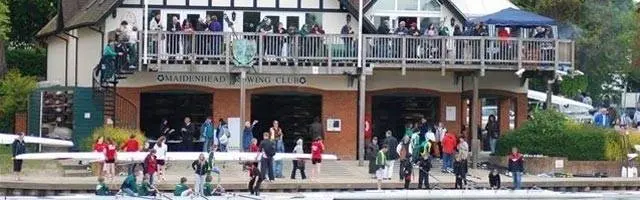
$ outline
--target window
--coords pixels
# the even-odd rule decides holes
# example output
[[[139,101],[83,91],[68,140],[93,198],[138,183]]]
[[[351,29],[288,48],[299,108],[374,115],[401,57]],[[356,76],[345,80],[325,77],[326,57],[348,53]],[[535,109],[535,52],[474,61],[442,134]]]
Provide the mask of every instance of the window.
[[[378,27],[380,26],[382,21],[387,20],[387,23],[390,23],[389,22],[390,17],[386,16],[375,16],[374,19],[374,24],[377,28]],[[389,27],[390,27],[389,24],[386,25]]]
[[[390,10],[395,10],[395,0],[377,0],[370,10],[373,11]]]
[[[42,97],[42,106],[41,115],[42,119],[41,130],[42,137],[63,139],[68,140],[72,139],[73,119],[73,113],[72,109],[73,105],[73,93],[72,89],[67,91],[45,91],[41,93]]]
[[[441,10],[441,6],[438,0],[419,0],[421,1],[420,8],[423,11],[439,11]]]
[[[305,23],[309,25],[313,25],[317,24],[321,26],[323,25],[322,22],[322,13],[305,13]]]
[[[397,0],[397,10],[405,10],[414,11],[418,10],[419,0]]]

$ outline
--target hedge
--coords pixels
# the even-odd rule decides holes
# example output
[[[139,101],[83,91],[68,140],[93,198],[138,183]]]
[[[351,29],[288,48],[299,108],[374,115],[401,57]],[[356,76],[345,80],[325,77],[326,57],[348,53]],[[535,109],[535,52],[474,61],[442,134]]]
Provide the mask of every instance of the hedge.
[[[630,143],[627,147],[623,148],[623,135],[612,129],[606,129],[600,128],[587,124],[579,124],[568,119],[564,114],[553,111],[537,111],[533,113],[533,118],[527,122],[522,127],[507,134],[498,140],[497,155],[507,155],[510,151],[511,147],[518,147],[522,153],[529,154],[541,154],[547,156],[562,157],[566,157],[570,160],[621,160],[626,157],[627,149],[631,149],[633,144],[640,144],[640,135],[634,134],[628,136]]]
[[[114,140],[118,146],[121,146],[124,142],[128,140],[131,135],[134,134],[137,141],[142,145],[146,142],[146,138],[143,132],[137,129],[122,128],[106,127],[102,127],[95,129],[90,138],[85,138],[81,146],[81,150],[86,151],[92,151],[93,145],[98,138],[102,135],[105,139],[109,138]]]

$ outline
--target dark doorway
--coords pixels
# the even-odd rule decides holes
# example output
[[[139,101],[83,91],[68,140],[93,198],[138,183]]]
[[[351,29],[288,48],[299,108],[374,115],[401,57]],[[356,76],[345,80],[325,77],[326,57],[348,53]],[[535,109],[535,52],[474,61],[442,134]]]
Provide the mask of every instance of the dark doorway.
[[[278,120],[281,127],[284,133],[284,143],[286,152],[291,152],[295,145],[295,141],[299,138],[303,138],[304,142],[305,152],[309,150],[312,137],[309,132],[309,127],[313,122],[315,117],[320,117],[322,109],[322,96],[318,95],[302,93],[289,93],[285,94],[268,94],[252,95],[251,100],[251,119],[260,120],[254,129],[254,139],[262,140],[262,133],[267,132],[272,125],[273,120]]]
[[[173,22],[173,17],[175,17],[179,20],[181,25],[182,25],[182,21],[180,21],[180,14],[173,13],[169,13],[168,15],[167,13],[166,22],[166,26],[165,26],[169,32],[168,28],[172,26],[171,25]]]
[[[297,16],[287,16],[286,21],[286,28],[293,27],[295,27],[295,30],[298,30],[300,28],[299,23],[299,17]]]
[[[199,14],[188,14],[187,17],[187,21],[191,24],[194,29],[195,29],[196,26],[199,22],[198,23],[200,16]],[[184,24],[183,25],[184,27]]]
[[[387,130],[391,130],[394,136],[399,139],[404,136],[405,130],[405,126],[408,122],[414,124],[419,121],[423,117],[427,119],[428,123],[433,124],[438,120],[437,116],[439,116],[439,97],[429,96],[421,96],[396,94],[397,95],[389,95],[373,96],[372,113],[372,127],[373,135],[383,139]]]
[[[261,21],[259,12],[244,12],[243,15],[243,32],[256,32],[257,30],[256,28],[257,26],[260,22]]]
[[[141,128],[147,137],[154,139],[159,136],[160,123],[163,118],[168,120],[171,128],[176,130],[176,134],[179,130],[183,126],[185,117],[190,117],[193,124],[199,127],[200,125],[207,117],[212,115],[212,104],[213,94],[209,93],[202,93],[178,91],[174,92],[141,93],[140,105]],[[175,139],[170,137],[169,139]]]

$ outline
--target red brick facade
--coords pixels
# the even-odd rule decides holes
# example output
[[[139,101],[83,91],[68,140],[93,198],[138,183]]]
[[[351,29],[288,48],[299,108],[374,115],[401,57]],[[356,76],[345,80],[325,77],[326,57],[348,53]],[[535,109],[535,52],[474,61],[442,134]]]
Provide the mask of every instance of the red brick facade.
[[[336,153],[340,159],[352,160],[357,158],[357,95],[357,91],[328,91],[304,87],[284,86],[276,87],[267,87],[247,90],[245,119],[249,119],[251,115],[251,95],[256,94],[283,91],[290,91],[322,95],[322,116],[323,122],[330,118],[342,119],[342,130],[338,132],[328,132],[324,135],[328,153]],[[236,89],[220,89],[188,85],[162,85],[138,88],[118,88],[118,93],[133,102],[139,107],[140,101],[140,94],[145,92],[179,90],[186,90],[213,93],[213,119],[232,117],[237,117],[239,113],[240,91]],[[409,92],[415,94],[426,94],[440,97],[439,116],[438,120],[444,122],[446,127],[454,133],[460,133],[465,123],[466,111],[462,93],[440,92],[431,90],[412,88],[397,88],[388,90],[368,91],[366,95],[366,104],[365,111],[369,116],[372,112],[372,96],[395,92]],[[516,126],[520,125],[519,120],[526,120],[526,113],[527,103],[526,94],[517,94],[500,91],[489,91],[495,94],[501,94],[517,102]],[[456,106],[456,121],[446,121],[446,106]],[[126,113],[118,112],[116,117],[123,115],[131,115],[132,111]],[[135,112],[138,120],[140,114]],[[508,108],[506,104],[500,107]],[[525,112],[518,112],[523,108]],[[140,125],[140,120],[136,124]]]

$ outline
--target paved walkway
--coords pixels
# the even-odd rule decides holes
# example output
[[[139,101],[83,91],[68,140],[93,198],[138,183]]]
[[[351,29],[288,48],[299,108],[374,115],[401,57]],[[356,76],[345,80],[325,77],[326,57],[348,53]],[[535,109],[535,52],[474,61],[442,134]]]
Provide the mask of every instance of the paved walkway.
[[[348,190],[371,189],[376,188],[376,181],[367,172],[367,166],[357,166],[357,161],[323,161],[322,171],[319,177],[311,177],[311,168],[314,166],[307,162],[307,179],[302,181],[299,177],[295,180],[289,179],[292,166],[291,161],[284,161],[284,179],[277,179],[273,182],[267,182],[263,184],[265,189],[290,191],[297,190],[307,191],[324,190]],[[44,189],[65,191],[74,190],[85,190],[89,191],[95,189],[96,177],[63,177],[56,172],[49,174],[42,172],[35,174],[27,174],[22,181],[16,181],[9,175],[0,175],[0,189],[14,188],[25,189]],[[546,188],[561,187],[583,187],[606,188],[610,187],[629,188],[640,188],[640,179],[634,178],[547,178],[532,176],[525,176],[523,180],[526,186],[530,187],[535,185]],[[249,179],[247,172],[242,171],[242,166],[236,162],[229,162],[224,164],[219,164],[222,171],[221,182],[224,187],[231,190],[245,190],[246,184]],[[160,182],[159,189],[164,190],[171,190],[181,177],[187,177],[191,185],[193,181],[193,172],[190,168],[190,162],[170,163],[166,182]],[[432,187],[436,185],[442,188],[452,188],[456,178],[451,174],[444,174],[434,168],[430,182]],[[484,170],[469,169],[470,176],[468,179],[476,183],[479,188],[488,185],[488,172]],[[403,184],[398,177],[398,166],[394,170],[393,180],[387,180],[383,182],[385,188],[401,188]],[[118,188],[125,176],[120,176],[109,183],[111,188]],[[502,185],[509,187],[511,181],[510,177],[502,176]],[[412,188],[416,188],[417,176],[413,177]],[[417,168],[413,174],[417,174]]]

